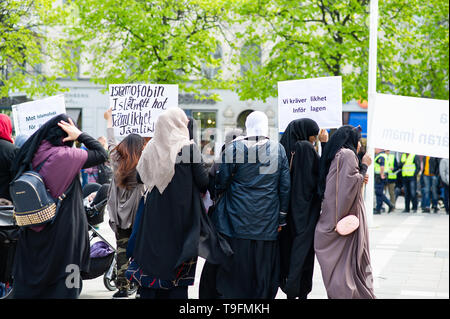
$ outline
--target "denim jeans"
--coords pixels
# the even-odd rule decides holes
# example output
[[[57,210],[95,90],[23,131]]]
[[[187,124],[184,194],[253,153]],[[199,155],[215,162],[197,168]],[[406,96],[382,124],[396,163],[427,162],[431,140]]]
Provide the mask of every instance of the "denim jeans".
[[[411,177],[403,177],[403,182],[405,189],[405,210],[408,211],[410,210],[410,204],[412,201],[412,208],[413,210],[417,210],[418,203],[417,198],[416,189],[417,191],[417,180],[415,176]]]
[[[438,177],[436,176],[429,176],[423,175],[422,196],[422,202],[421,204],[422,208],[429,208],[430,206],[430,189],[431,191],[431,198],[432,206],[433,208],[437,207],[438,197]]]
[[[386,203],[390,208],[392,204],[389,200],[384,193],[384,189],[386,184],[386,180],[380,180],[382,179],[378,177],[380,176],[376,176],[375,179],[375,184],[374,186],[376,198],[376,211],[380,212],[383,202]]]
[[[444,203],[445,209],[448,215],[449,211],[449,185],[444,184]]]

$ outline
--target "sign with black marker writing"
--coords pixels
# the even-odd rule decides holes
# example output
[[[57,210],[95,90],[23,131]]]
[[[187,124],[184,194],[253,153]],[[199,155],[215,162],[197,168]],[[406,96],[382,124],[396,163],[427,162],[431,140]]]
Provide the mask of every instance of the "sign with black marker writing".
[[[109,87],[109,94],[110,106],[112,110],[112,120],[116,136],[123,137],[133,133],[138,134],[144,137],[153,137],[156,122],[160,114],[165,110],[169,108],[178,106],[178,85],[168,84],[111,84]]]
[[[410,97],[384,94],[376,94],[373,113],[372,126],[372,132],[369,132],[369,136],[373,141],[374,147],[415,154],[443,158],[449,158],[449,100],[442,100]]]
[[[66,112],[64,94],[54,96],[34,101],[27,102],[15,105],[12,106],[13,116],[16,136],[21,134],[30,136],[42,126],[42,125],[55,116]]]
[[[336,128],[342,126],[342,79],[339,75],[332,77],[325,77],[308,79],[285,81],[278,82],[278,124],[279,132],[284,132],[289,123],[294,119],[309,118],[317,122],[320,128]]]

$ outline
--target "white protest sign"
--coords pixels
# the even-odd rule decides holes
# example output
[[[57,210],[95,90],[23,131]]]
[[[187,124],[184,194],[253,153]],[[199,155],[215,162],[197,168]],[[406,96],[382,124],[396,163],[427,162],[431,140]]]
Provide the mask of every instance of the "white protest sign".
[[[115,135],[124,137],[132,133],[138,134],[144,137],[153,137],[155,128],[155,124],[160,114],[166,109],[178,106],[178,85],[168,84],[113,84],[109,86],[109,94],[110,106],[112,109],[112,118]]]
[[[40,100],[32,101],[14,105],[12,107],[16,135],[22,134],[30,136],[42,126],[47,121],[55,116],[66,112],[64,94],[46,98]]]
[[[449,158],[449,101],[423,98],[419,98],[382,94],[376,94],[373,112],[373,128],[369,138],[373,139],[372,143],[374,147],[401,152],[405,152],[434,157]]]
[[[289,123],[294,119],[309,118],[317,122],[320,128],[336,128],[342,126],[342,79],[339,75],[334,77],[327,77],[286,81],[278,82],[278,125],[279,132],[284,132]]]

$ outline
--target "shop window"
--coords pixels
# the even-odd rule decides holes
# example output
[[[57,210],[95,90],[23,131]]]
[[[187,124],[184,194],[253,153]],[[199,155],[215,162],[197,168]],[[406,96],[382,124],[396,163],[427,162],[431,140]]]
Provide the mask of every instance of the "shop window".
[[[184,112],[195,120],[194,131],[194,139],[200,148],[201,152],[205,156],[205,160],[213,159],[215,154],[216,131],[217,127],[216,123],[217,115],[216,111],[190,110],[185,109]]]

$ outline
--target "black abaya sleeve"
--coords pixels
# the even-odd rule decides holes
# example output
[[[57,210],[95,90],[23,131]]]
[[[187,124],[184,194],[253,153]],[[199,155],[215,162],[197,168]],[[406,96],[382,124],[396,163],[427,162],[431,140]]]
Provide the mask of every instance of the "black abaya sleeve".
[[[108,155],[106,151],[100,143],[95,139],[86,133],[82,133],[77,140],[85,145],[88,153],[88,157],[83,167],[81,168],[87,168],[95,166],[103,163],[108,160]]]
[[[319,172],[319,157],[312,144],[306,141],[301,141],[296,143],[295,148],[295,154],[293,159],[291,175],[291,190],[289,216],[288,220],[293,223],[292,227],[297,235],[301,233],[310,225],[310,218],[318,216],[311,216],[311,214],[315,214],[318,212],[312,212],[311,208],[315,201],[317,201],[318,193],[317,189]]]
[[[199,161],[192,160],[192,169],[194,181],[198,188],[201,193],[206,193],[206,192],[208,188],[209,181],[208,170],[206,165],[204,162],[200,152],[198,148],[194,143],[191,147],[191,149],[193,154],[193,159],[199,159]]]

